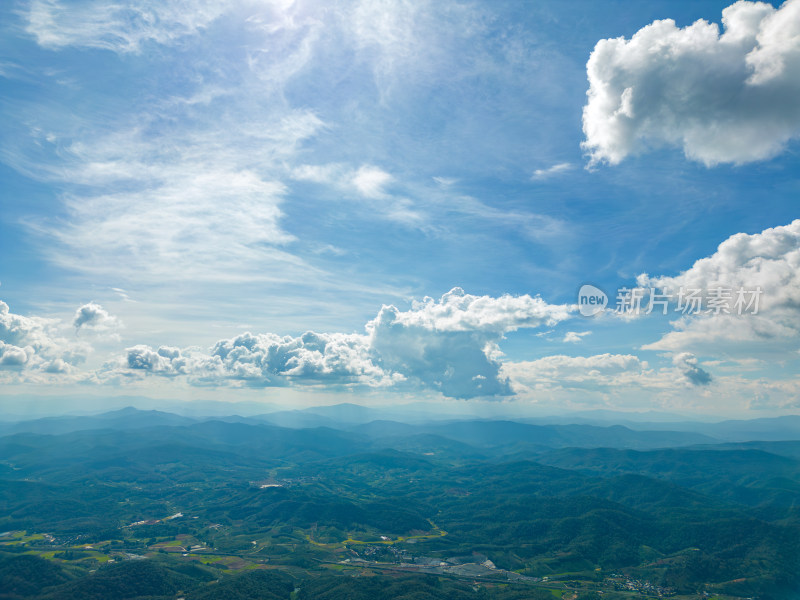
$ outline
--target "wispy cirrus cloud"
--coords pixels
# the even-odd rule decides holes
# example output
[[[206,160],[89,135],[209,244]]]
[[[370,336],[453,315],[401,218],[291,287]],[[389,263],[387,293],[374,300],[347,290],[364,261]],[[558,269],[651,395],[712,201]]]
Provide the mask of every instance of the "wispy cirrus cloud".
[[[39,45],[52,49],[68,47],[99,48],[121,53],[138,53],[144,43],[171,44],[185,36],[194,34],[218,18],[232,3],[224,1],[207,1],[195,2],[189,7],[184,3],[171,0],[152,2],[117,2],[111,3],[94,0],[88,0],[66,3],[59,0],[32,0],[25,10],[20,11],[26,21],[25,31],[34,37]]]
[[[574,168],[573,163],[562,162],[553,165],[550,167],[541,169],[537,169],[533,172],[532,179],[535,180],[542,180],[568,171]]]
[[[93,143],[83,142],[71,146],[67,162],[58,169],[70,185],[81,185],[84,191],[69,193],[64,199],[67,217],[58,221],[30,223],[32,227],[60,243],[52,251],[51,260],[69,268],[100,274],[134,275],[140,281],[187,279],[194,280],[252,278],[258,268],[261,276],[281,276],[274,266],[300,270],[303,262],[281,249],[295,238],[281,228],[281,205],[286,187],[248,159],[248,148],[259,143],[258,138],[211,132],[197,147],[188,140],[184,146],[177,140],[151,139],[134,130],[126,136],[116,135]],[[306,135],[307,129],[301,126],[300,130],[282,132],[273,138],[261,139],[266,149],[273,145],[282,148],[296,142],[296,135]]]
[[[314,182],[335,190],[346,205],[355,200],[364,204],[369,208],[367,216],[374,219],[391,221],[408,227],[425,229],[429,224],[431,215],[422,210],[415,202],[402,192],[390,189],[393,184],[399,184],[393,175],[380,167],[370,164],[362,164],[356,168],[342,163],[329,163],[320,165],[301,164],[291,169],[290,175],[294,180]]]
[[[377,167],[369,165],[363,165],[357,170],[352,179],[352,183],[361,194],[369,198],[381,198],[386,196],[385,187],[394,179],[391,175],[385,171]]]
[[[294,31],[296,23],[287,16],[291,6],[251,7],[260,19],[238,24],[249,36],[225,66],[198,41],[202,34],[217,38],[205,29],[237,3],[123,3],[84,2],[68,6],[56,0],[37,0],[20,13],[38,44],[48,49],[103,48],[122,54],[138,54],[148,42],[170,46],[181,40],[177,55],[148,53],[140,58],[153,69],[151,93],[144,92],[119,112],[83,110],[80,101],[55,116],[51,108],[29,113],[31,137],[18,136],[4,148],[7,160],[20,172],[60,189],[62,208],[55,219],[23,219],[43,239],[42,250],[58,266],[92,276],[112,276],[118,284],[155,284],[167,281],[236,282],[325,278],[286,246],[297,239],[283,227],[281,206],[286,200],[285,165],[305,142],[325,127],[313,110],[295,109],[279,101],[283,88],[301,66],[288,67],[265,83],[256,64],[245,60],[249,53],[282,44],[281,31]],[[163,79],[163,62],[169,62],[169,81]],[[303,32],[289,44],[305,44]],[[189,58],[181,55],[188,47],[196,50]]]
[[[314,248],[339,246],[338,241],[301,238],[284,217],[293,202],[293,182],[313,179],[326,188],[325,193],[300,199],[304,210],[343,190],[362,205],[342,211],[435,235],[486,219],[499,228],[522,229],[530,239],[549,244],[566,231],[559,219],[520,210],[504,210],[486,202],[454,197],[444,205],[431,202],[426,188],[410,178],[402,160],[403,174],[375,156],[386,157],[386,141],[369,129],[386,107],[366,101],[352,107],[313,87],[336,84],[328,76],[327,61],[353,63],[352,92],[372,100],[375,82],[385,100],[402,80],[424,87],[444,78],[455,91],[468,79],[522,65],[524,44],[497,47],[474,43],[491,20],[487,11],[468,6],[383,5],[379,3],[334,4],[324,11],[303,3],[232,3],[185,6],[170,2],[141,4],[84,2],[70,8],[56,0],[39,0],[20,13],[39,46],[54,50],[73,48],[104,49],[147,63],[151,86],[110,116],[71,102],[71,115],[51,115],[47,110],[29,110],[32,135],[25,149],[16,142],[5,153],[18,171],[59,188],[63,205],[58,218],[42,224],[38,217],[27,221],[49,242],[41,248],[58,266],[93,276],[113,273],[116,285],[129,288],[133,278],[147,284],[176,280],[316,282],[336,286],[336,274],[324,272]],[[453,62],[462,63],[457,48],[470,47],[476,58],[474,71],[454,75]],[[329,144],[335,132],[336,152],[319,152],[319,159],[335,155],[340,162],[318,161],[319,166],[309,166],[317,145]],[[170,52],[142,52],[148,44],[168,46]],[[458,24],[443,37],[439,19]],[[451,215],[455,212],[468,218],[454,228]],[[229,35],[236,35],[240,43],[229,45]],[[225,52],[208,52],[224,43]]]

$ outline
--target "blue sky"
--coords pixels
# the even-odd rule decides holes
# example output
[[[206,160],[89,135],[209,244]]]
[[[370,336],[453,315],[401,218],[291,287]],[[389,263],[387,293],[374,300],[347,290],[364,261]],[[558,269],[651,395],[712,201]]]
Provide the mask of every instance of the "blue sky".
[[[800,389],[800,224],[797,209],[800,137],[800,3],[654,2],[193,2],[71,2],[36,0],[4,3],[0,17],[0,300],[0,383],[8,393],[254,400],[292,405],[349,400],[380,404],[412,401],[511,402],[547,412],[575,409],[662,410],[696,414],[765,415],[796,411]],[[716,289],[762,290],[758,314],[681,314],[673,301],[667,315],[579,315],[577,291],[586,282],[607,292],[612,310],[620,287]]]

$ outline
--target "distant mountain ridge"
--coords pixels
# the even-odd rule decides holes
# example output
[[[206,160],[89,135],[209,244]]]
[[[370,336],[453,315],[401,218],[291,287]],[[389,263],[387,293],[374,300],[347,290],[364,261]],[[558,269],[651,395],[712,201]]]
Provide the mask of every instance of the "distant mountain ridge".
[[[213,421],[271,426],[301,430],[321,427],[352,432],[377,440],[389,438],[396,441],[400,438],[429,435],[476,447],[517,447],[529,451],[538,448],[562,448],[566,447],[651,449],[709,444],[791,441],[800,441],[800,417],[795,415],[749,420],[731,420],[714,423],[698,422],[597,421],[591,422],[579,417],[573,424],[563,417],[548,419],[452,418],[441,414],[426,417],[420,410],[406,414],[396,409],[378,409],[350,403],[246,416],[239,415],[190,417],[157,410],[142,410],[131,406],[95,415],[50,417],[16,422],[0,422],[0,436],[18,433],[32,433],[56,435],[75,431],[105,429],[121,431],[162,426],[187,426]]]
[[[575,446],[582,447],[654,448],[669,446],[683,446],[714,443],[714,439],[697,433],[661,431],[636,431],[619,425],[603,426],[578,424],[574,425],[536,425],[508,420],[466,420],[434,421],[422,424],[385,420],[374,420],[358,424],[352,423],[375,415],[375,410],[355,405],[325,407],[325,411],[345,421],[307,411],[285,411],[252,417],[231,416],[227,417],[191,418],[155,410],[140,410],[130,407],[93,416],[51,417],[15,423],[0,423],[0,435],[12,435],[18,433],[30,433],[56,435],[84,430],[117,430],[121,431],[168,426],[182,426],[213,431],[212,423],[247,426],[267,426],[299,431],[321,427],[355,434],[375,440],[389,437],[393,439],[431,435],[476,447],[513,447],[519,450],[526,450]]]
[[[46,434],[58,434],[87,429],[112,429],[123,430],[162,425],[186,425],[197,422],[198,420],[170,413],[154,410],[141,410],[130,406],[120,409],[92,416],[73,416],[49,417],[13,423],[0,423],[0,435],[7,435],[24,432]]]

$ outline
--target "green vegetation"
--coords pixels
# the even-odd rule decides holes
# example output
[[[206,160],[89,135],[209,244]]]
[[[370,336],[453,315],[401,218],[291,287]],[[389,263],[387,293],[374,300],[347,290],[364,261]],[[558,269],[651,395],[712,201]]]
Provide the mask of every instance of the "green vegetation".
[[[0,453],[16,468],[0,481],[0,598],[0,600],[87,598],[154,599],[266,598],[323,599],[427,598],[620,600],[651,596],[781,599],[795,597],[800,583],[800,445],[760,443],[758,448],[711,446],[664,450],[553,448],[494,440],[498,426],[492,424],[475,447],[426,434],[392,438],[392,444],[415,452],[392,449],[386,438],[330,429],[290,430],[264,424],[216,422],[126,431],[89,430],[50,435],[20,433],[0,438]],[[425,443],[448,450],[431,456]],[[455,428],[459,437],[479,426]]]

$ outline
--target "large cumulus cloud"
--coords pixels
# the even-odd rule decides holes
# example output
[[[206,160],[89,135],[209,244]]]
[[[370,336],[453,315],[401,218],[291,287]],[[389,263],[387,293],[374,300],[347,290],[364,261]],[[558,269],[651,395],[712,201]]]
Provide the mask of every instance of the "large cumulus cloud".
[[[370,385],[380,385],[384,379],[384,373],[372,361],[366,336],[355,334],[307,332],[297,337],[276,335],[271,333],[255,335],[246,333],[231,339],[219,341],[212,349],[211,360],[220,366],[223,373],[236,379],[255,382],[264,385],[282,385],[290,381],[299,381],[307,383],[328,383],[339,384],[360,383]]]
[[[672,19],[659,20],[641,29],[629,40],[623,38],[605,39],[598,42],[586,66],[589,82],[588,101],[583,111],[584,147],[593,163],[604,162],[615,164],[649,146],[668,145],[682,148],[688,158],[710,165],[721,163],[743,163],[769,158],[779,152],[789,140],[800,135],[800,17],[800,0],[788,0],[777,9],[766,3],[739,1],[722,11],[723,34],[717,24],[700,20],[685,28],[678,28]]]
[[[383,306],[376,317],[366,324],[364,333],[325,333],[307,332],[300,336],[282,336],[272,333],[257,334],[247,333],[219,341],[207,352],[163,346],[157,349],[142,345],[130,347],[110,370],[128,375],[149,374],[171,377],[184,376],[195,385],[234,384],[252,386],[314,385],[413,386],[437,391],[448,397],[461,398],[509,395],[512,391],[500,368],[498,343],[504,334],[517,329],[552,325],[569,317],[571,306],[546,304],[540,297],[506,295],[498,298],[468,294],[456,287],[438,300],[426,298],[404,312],[393,306]]]
[[[475,396],[510,395],[512,391],[505,377],[500,374],[499,350],[497,343],[505,333],[521,328],[550,326],[569,317],[570,308],[563,306],[550,305],[538,297],[505,295],[498,298],[473,296],[456,287],[437,301],[427,298],[413,306],[411,310],[403,312],[392,306],[384,306],[376,318],[367,325],[372,350],[382,368],[418,379],[428,387],[441,391],[446,396],[466,398]]]
[[[761,291],[759,295],[748,294],[746,301],[754,303],[750,310],[741,315],[731,305],[728,312],[703,311],[699,313],[685,315],[673,322],[674,330],[643,348],[676,352],[689,351],[722,354],[758,354],[768,351],[781,353],[798,350],[800,336],[800,218],[785,226],[774,227],[755,234],[737,233],[721,243],[713,255],[696,261],[692,267],[675,277],[652,277],[645,275],[639,276],[639,284],[669,290],[674,294],[681,290],[698,290],[705,300],[717,289],[731,289],[730,305],[736,303],[738,290]]]
[[[69,340],[61,335],[59,320],[39,317],[30,317],[13,313],[5,302],[0,301],[0,381],[31,381],[48,375],[69,374],[74,372],[74,366],[84,361],[91,348],[84,343]]]

